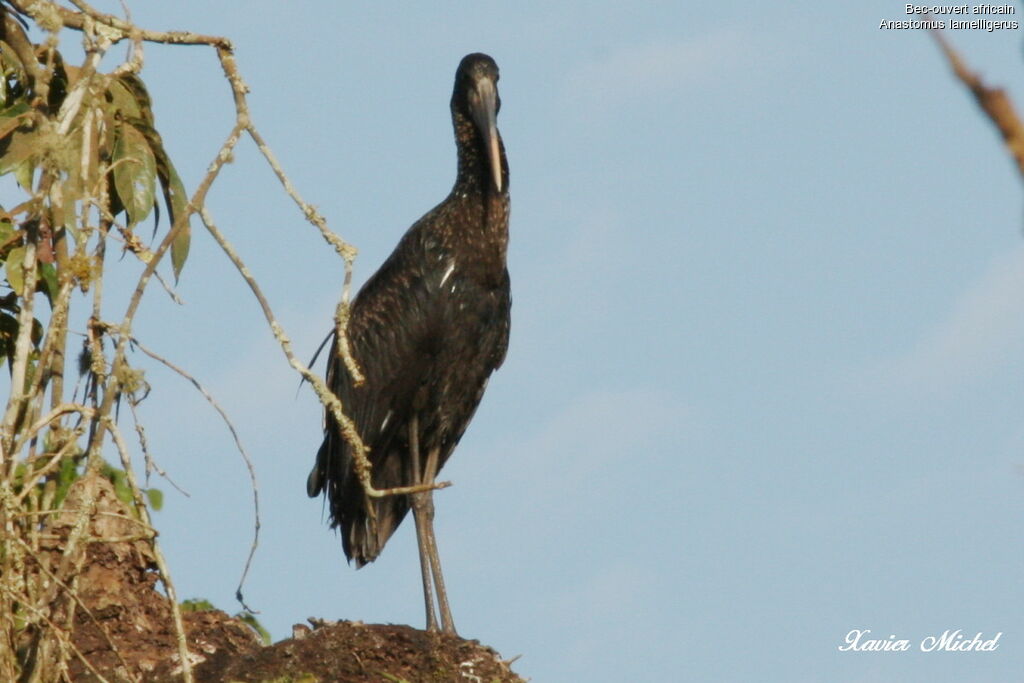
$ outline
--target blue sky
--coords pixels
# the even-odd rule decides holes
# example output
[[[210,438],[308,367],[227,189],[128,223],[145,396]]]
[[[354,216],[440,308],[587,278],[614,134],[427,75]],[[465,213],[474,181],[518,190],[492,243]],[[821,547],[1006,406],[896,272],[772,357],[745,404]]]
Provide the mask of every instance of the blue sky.
[[[512,347],[444,476],[456,485],[437,494],[439,541],[459,633],[494,646],[535,681],[701,680],[842,681],[991,681],[1016,679],[1024,662],[1021,571],[1024,549],[1024,251],[1020,181],[999,140],[923,32],[878,30],[880,19],[906,19],[901,2],[797,3],[761,8],[745,3],[407,3],[354,7],[340,3],[132,4],[133,19],[151,29],[186,29],[232,37],[255,121],[301,192],[359,252],[357,284],[372,273],[412,222],[445,196],[455,175],[448,106],[454,67],[467,52],[487,51],[501,66],[502,130],[511,166],[513,319]],[[241,279],[197,222],[192,254],[178,288],[184,308],[151,289],[134,328],[141,341],[191,370],[230,412],[258,470],[264,535],[245,594],[277,639],[308,616],[423,625],[413,528],[402,527],[377,562],[358,572],[347,566],[320,502],[306,499],[303,485],[321,437],[319,406],[285,362]],[[228,611],[252,534],[248,476],[220,420],[188,384],[140,357],[154,390],[142,409],[153,451],[191,498],[169,494],[156,522],[181,595],[206,597]],[[328,329],[344,275],[337,258],[291,204],[251,144],[244,143],[210,195],[210,210],[257,276],[301,357],[309,358]],[[229,93],[211,50],[147,46],[145,71],[163,136],[187,186],[193,188],[233,123]],[[855,627],[917,641],[948,629],[1003,635],[995,653],[842,653],[836,649]],[[956,32],[949,37],[988,82],[1007,86],[1023,107],[1020,31]],[[133,282],[139,265],[123,260],[124,282]]]

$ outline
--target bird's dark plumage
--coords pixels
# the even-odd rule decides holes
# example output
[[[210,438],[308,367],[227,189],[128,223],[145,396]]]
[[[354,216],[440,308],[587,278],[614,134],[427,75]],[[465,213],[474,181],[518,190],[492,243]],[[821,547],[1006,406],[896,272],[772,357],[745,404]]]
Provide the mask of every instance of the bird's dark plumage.
[[[408,229],[389,258],[361,289],[352,304],[347,330],[352,353],[365,375],[365,383],[356,388],[333,343],[326,378],[368,446],[374,486],[381,489],[423,482],[428,454],[436,452],[436,472],[426,473],[430,481],[456,447],[480,401],[489,377],[503,362],[508,344],[511,302],[506,259],[509,207],[507,161],[494,118],[501,104],[497,96],[498,65],[485,54],[470,54],[458,65],[451,105],[458,157],[458,174],[450,195]],[[354,471],[350,449],[333,418],[328,413],[323,443],[307,483],[310,497],[327,490],[332,525],[340,529],[345,555],[359,567],[374,560],[410,508],[411,496],[367,498]],[[414,471],[409,437],[418,439],[419,471]]]

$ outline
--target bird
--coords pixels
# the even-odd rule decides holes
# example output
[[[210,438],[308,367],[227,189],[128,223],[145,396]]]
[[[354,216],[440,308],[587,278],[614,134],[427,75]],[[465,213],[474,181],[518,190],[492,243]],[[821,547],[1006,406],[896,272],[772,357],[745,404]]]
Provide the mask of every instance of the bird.
[[[504,363],[509,343],[511,299],[507,257],[509,234],[509,171],[504,145],[495,121],[501,104],[497,88],[499,73],[496,61],[484,53],[466,55],[457,67],[450,107],[457,153],[457,177],[447,197],[410,227],[378,270],[366,281],[353,300],[345,330],[351,353],[366,381],[357,384],[340,355],[337,337],[333,338],[325,378],[368,449],[372,485],[377,489],[432,484],[462,437],[479,404],[492,373]],[[428,630],[456,634],[442,574],[433,527],[433,489],[411,494],[371,497],[366,494],[354,469],[352,449],[330,411],[325,416],[324,436],[306,486],[310,498],[326,493],[331,526],[339,530],[345,557],[359,569],[376,559],[411,507],[415,524]]]

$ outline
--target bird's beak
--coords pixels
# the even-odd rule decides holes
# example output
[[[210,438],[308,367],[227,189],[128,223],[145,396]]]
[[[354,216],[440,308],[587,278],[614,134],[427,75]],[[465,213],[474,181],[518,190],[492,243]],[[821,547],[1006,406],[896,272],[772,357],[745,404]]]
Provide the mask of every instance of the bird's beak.
[[[503,189],[502,171],[498,132],[496,122],[497,94],[494,82],[488,78],[482,78],[476,83],[469,96],[469,109],[475,124],[484,142],[495,186],[500,193]]]

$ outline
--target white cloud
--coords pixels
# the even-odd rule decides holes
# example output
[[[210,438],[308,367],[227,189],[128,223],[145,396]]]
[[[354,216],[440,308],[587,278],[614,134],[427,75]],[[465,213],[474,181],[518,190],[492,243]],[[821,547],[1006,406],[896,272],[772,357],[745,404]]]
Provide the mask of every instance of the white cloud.
[[[967,382],[988,376],[1024,351],[1024,247],[1020,247],[993,260],[985,272],[961,295],[952,303],[945,317],[920,339],[913,349],[878,368],[878,377],[885,386],[895,388],[916,387],[927,390],[948,390]]]
[[[750,40],[744,32],[734,29],[723,29],[689,40],[650,43],[614,49],[607,54],[578,66],[570,72],[569,92],[577,98],[606,102],[655,97],[660,93],[674,92],[680,87],[718,74],[722,68],[732,66],[747,52]]]

